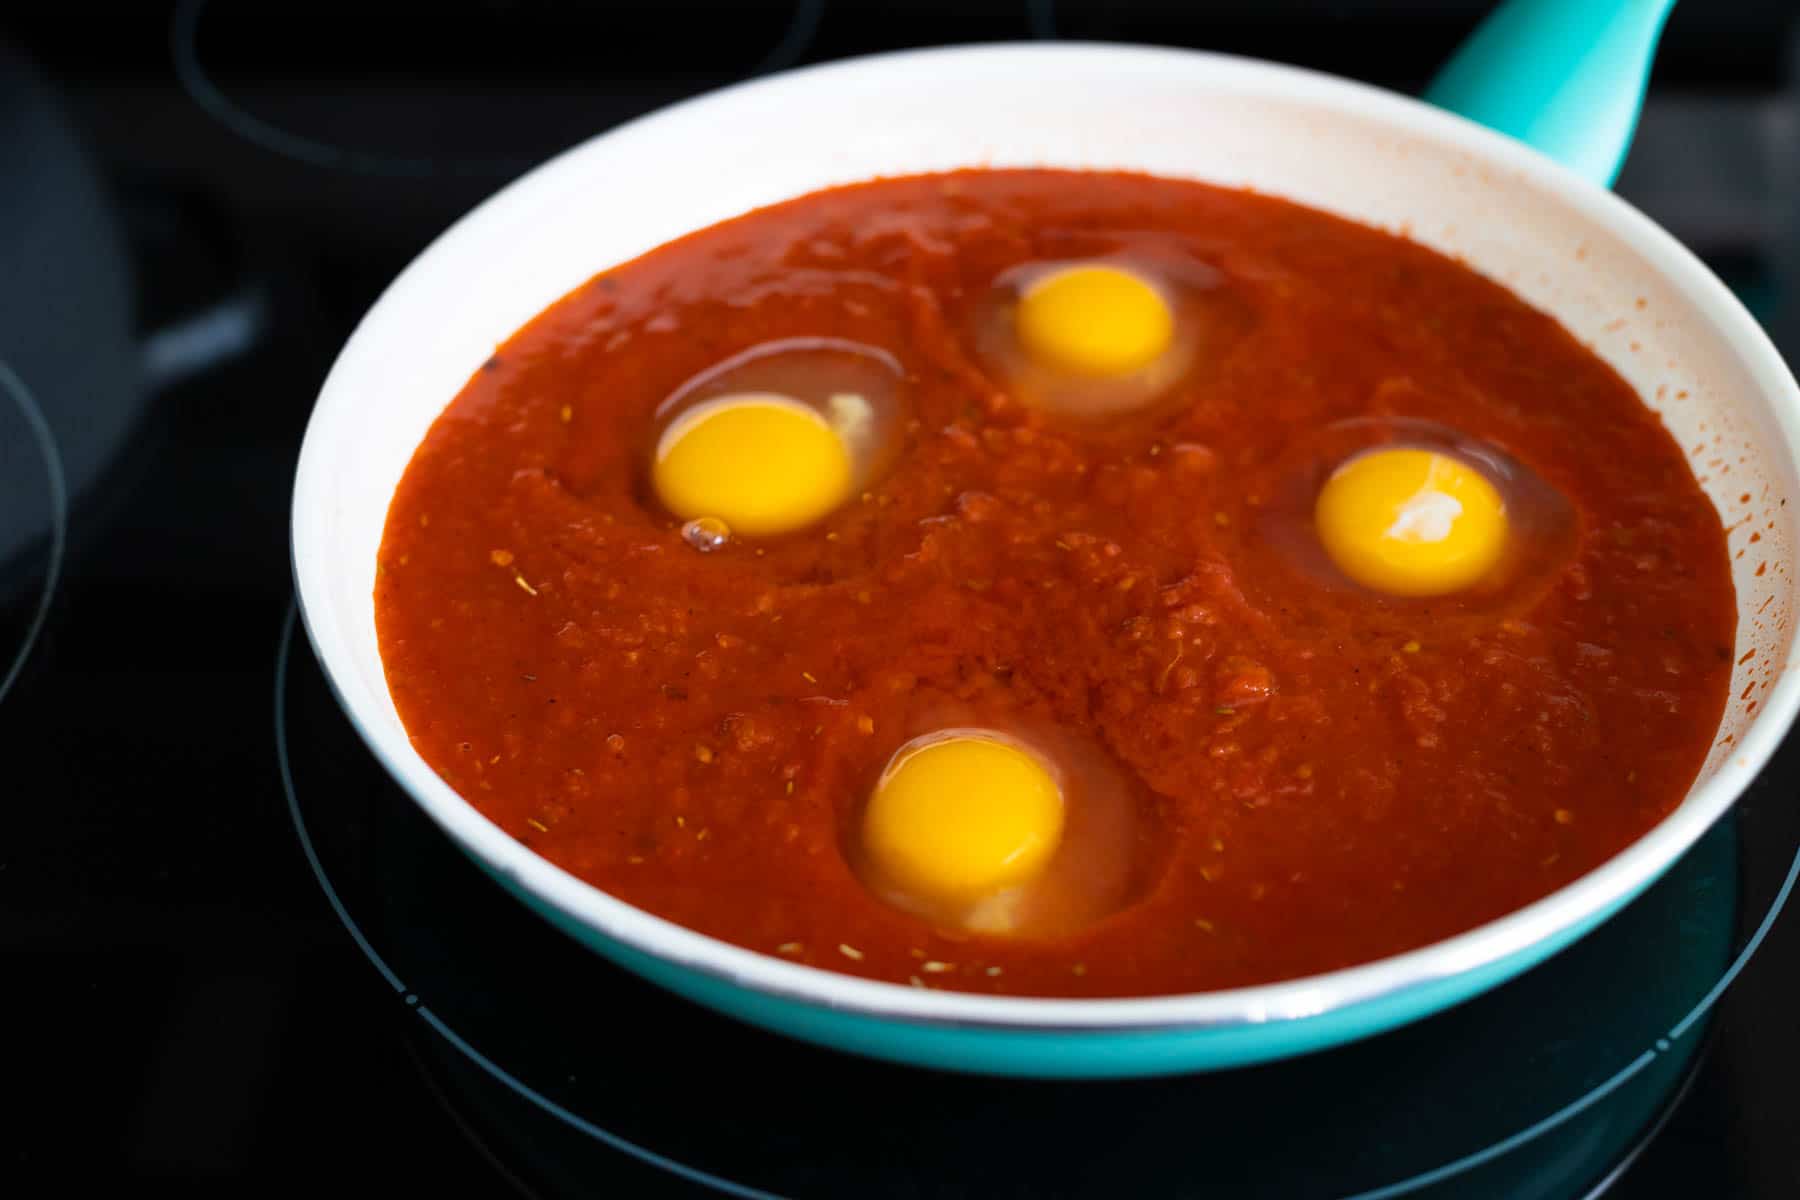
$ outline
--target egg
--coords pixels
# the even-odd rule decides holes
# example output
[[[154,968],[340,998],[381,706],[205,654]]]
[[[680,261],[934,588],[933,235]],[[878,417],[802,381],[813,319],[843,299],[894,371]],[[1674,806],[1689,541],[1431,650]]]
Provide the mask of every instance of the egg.
[[[1568,499],[1527,464],[1489,440],[1424,419],[1386,415],[1354,418],[1298,429],[1275,455],[1241,469],[1232,485],[1246,500],[1245,521],[1218,528],[1215,536],[1236,567],[1247,598],[1298,627],[1350,618],[1386,629],[1393,613],[1410,612],[1431,623],[1416,630],[1446,637],[1474,631],[1528,607],[1554,585],[1579,544],[1580,521]],[[1387,602],[1371,608],[1371,595]]]
[[[1171,348],[1174,330],[1174,312],[1159,290],[1136,272],[1099,262],[1065,267],[1041,276],[1022,291],[1015,313],[1019,338],[1028,353],[1048,366],[1078,375],[1109,376],[1126,374],[1149,366]]]
[[[1363,453],[1338,466],[1320,491],[1314,516],[1319,538],[1336,565],[1350,578],[1371,589],[1399,596],[1436,596],[1468,588],[1492,571],[1500,560],[1508,538],[1507,508],[1497,489],[1475,465],[1450,454],[1426,448],[1400,447]]]
[[[1038,876],[1061,841],[1064,824],[1064,797],[1053,773],[1025,749],[989,733],[957,732],[924,739],[897,753],[881,777],[865,812],[862,835],[873,864],[898,886],[938,904],[968,903]]]
[[[1007,937],[1043,937],[1078,930],[1132,903],[1150,888],[1170,840],[1154,836],[1159,813],[1152,795],[1135,775],[1081,733],[1047,720],[972,708],[962,701],[931,702],[910,725],[911,736],[893,749],[869,785],[847,832],[844,849],[851,868],[877,897],[942,929]]]
[[[896,359],[882,350],[839,339],[797,338],[763,343],[731,357],[684,383],[657,409],[655,442],[649,456],[649,483],[658,503],[683,524],[683,538],[700,551],[719,550],[734,537],[759,538],[795,533],[817,524],[874,481],[898,453],[905,377]]]
[[[1071,421],[1100,422],[1162,412],[1185,401],[1188,388],[1201,386],[1212,366],[1248,324],[1248,309],[1217,270],[1168,240],[1132,241],[1121,250],[1096,257],[1019,263],[998,274],[970,309],[977,355],[1008,392],[1034,408]]]
[[[657,496],[670,511],[685,519],[722,521],[728,530],[752,536],[784,533],[813,523],[840,505],[851,489],[852,463],[843,433],[815,409],[788,396],[765,392],[729,395],[696,407],[668,426],[657,446],[653,474]]]

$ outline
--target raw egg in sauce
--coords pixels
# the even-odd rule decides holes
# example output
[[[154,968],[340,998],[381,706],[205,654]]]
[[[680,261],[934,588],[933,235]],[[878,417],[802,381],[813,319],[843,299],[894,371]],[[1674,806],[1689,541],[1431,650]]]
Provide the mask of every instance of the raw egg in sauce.
[[[1024,263],[1000,274],[974,312],[976,346],[981,357],[1000,376],[1006,388],[1032,406],[1075,420],[1101,420],[1152,411],[1181,398],[1173,393],[1203,359],[1216,355],[1228,337],[1248,320],[1242,305],[1222,287],[1219,272],[1171,245],[1155,245],[1133,252],[1076,260]]]
[[[778,392],[734,393],[695,407],[670,424],[659,441],[653,472],[657,492],[664,505],[681,518],[721,520],[728,529],[754,536],[787,532],[815,522],[841,503],[851,488],[851,456],[841,428],[812,406]],[[858,402],[846,396],[841,403],[847,407]]]
[[[1038,277],[1020,292],[1015,317],[1020,343],[1033,358],[1051,367],[1077,375],[1110,376],[1132,373],[1153,363],[1170,348],[1175,328],[1172,308],[1157,287],[1135,272],[1107,264],[1082,264],[1058,269]]]
[[[1053,771],[1024,749],[991,734],[969,731],[937,735],[911,744],[894,757],[876,785],[864,815],[863,838],[873,864],[898,886],[933,902],[968,903],[1006,887],[1024,883],[1038,876],[1062,839],[1064,799]]]
[[[792,532],[818,522],[879,474],[898,449],[902,372],[896,360],[878,349],[840,340],[806,338],[766,343],[724,361],[681,386],[659,409],[657,439],[651,455],[650,480],[658,501],[696,533],[688,540],[703,549],[712,548],[735,534],[760,538]]]
[[[1315,522],[1321,542],[1337,566],[1349,577],[1371,589],[1401,596],[1438,595],[1467,588],[1487,575],[1499,561],[1509,536],[1506,506],[1501,494],[1477,466],[1453,455],[1416,446],[1374,450],[1350,459],[1333,472],[1318,495]]]
[[[946,929],[1001,935],[1047,935],[1075,930],[1127,905],[1146,888],[1155,849],[1150,799],[1121,766],[1068,733],[1045,726],[1032,729],[1028,739],[985,727],[943,727],[913,738],[893,753],[866,796],[848,839],[848,858],[867,885],[890,903]]]
[[[1335,597],[1374,593],[1404,604],[1435,604],[1436,620],[1461,615],[1488,620],[1529,603],[1555,581],[1574,550],[1579,529],[1568,499],[1524,464],[1494,444],[1427,421],[1374,416],[1332,423],[1306,434],[1266,468],[1249,473],[1243,482],[1246,492],[1264,498],[1253,525],[1255,537],[1236,549],[1241,557],[1271,556],[1318,585],[1309,593],[1289,594],[1281,606],[1287,619],[1306,621],[1310,606],[1336,607]],[[1255,570],[1243,573],[1254,592]]]

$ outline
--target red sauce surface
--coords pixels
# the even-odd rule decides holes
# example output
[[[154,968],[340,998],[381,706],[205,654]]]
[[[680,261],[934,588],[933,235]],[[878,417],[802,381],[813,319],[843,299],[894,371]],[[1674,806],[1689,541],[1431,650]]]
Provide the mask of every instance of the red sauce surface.
[[[1736,614],[1721,523],[1669,435],[1625,383],[1549,318],[1461,265],[1402,239],[1265,196],[1124,174],[996,171],[882,181],[810,195],[692,235],[597,277],[547,310],[500,348],[430,429],[396,493],[380,554],[376,614],[390,688],[417,750],[463,797],[542,856],[634,904],[725,940],[842,972],[904,982],[930,960],[932,987],[1047,995],[1150,995],[1255,984],[1364,962],[1460,933],[1569,883],[1651,828],[1681,800],[1701,764],[1725,701]],[[1066,728],[1098,748],[1148,796],[1154,865],[1134,903],[1075,934],[1017,941],[936,929],[869,894],[842,852],[856,798],[927,709],[943,704]],[[908,380],[905,440],[888,472],[815,528],[703,555],[686,544],[647,486],[654,408],[692,375],[759,342],[802,335],[850,338],[896,355]],[[1266,531],[1266,514],[1321,427],[1366,415],[1430,420],[1507,452],[1568,502],[1569,544],[1505,593],[1408,602],[1321,586]],[[978,354],[975,323],[996,278],[1018,264],[1121,251],[1217,271],[1201,353],[1166,405],[1135,419],[1078,427],[1022,404]]]

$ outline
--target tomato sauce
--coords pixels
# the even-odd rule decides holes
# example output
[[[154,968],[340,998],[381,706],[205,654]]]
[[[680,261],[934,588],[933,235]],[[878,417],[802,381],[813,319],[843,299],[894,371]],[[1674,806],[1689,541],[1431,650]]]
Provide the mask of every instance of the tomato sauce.
[[[476,808],[546,858],[633,904],[710,935],[835,971],[939,988],[1044,995],[1157,995],[1262,983],[1366,962],[1459,933],[1547,894],[1611,857],[1676,807],[1701,765],[1726,699],[1736,615],[1722,528],[1676,444],[1624,381],[1552,320],[1464,266],[1406,240],[1263,195],[1125,174],[978,170],[842,187],[748,214],[609,270],[553,305],[503,345],[433,424],[396,492],[380,552],[375,611],[391,694],[421,756]],[[1130,905],[1054,938],[1012,939],[937,929],[870,894],[844,853],[856,797],[931,705],[1008,714],[1080,735],[1147,796],[1151,853]],[[815,527],[699,553],[647,483],[656,407],[695,374],[760,342],[793,337],[841,337],[886,351],[905,371],[903,442],[881,475]],[[1267,522],[1320,429],[1354,418],[1430,421],[1505,452],[1567,503],[1566,542],[1526,560],[1529,577],[1505,592],[1408,601],[1327,586],[1293,559]],[[1117,254],[1122,248],[1208,272],[1207,329],[1169,400],[1136,416],[1085,425],[1021,402],[977,351],[993,281],[1021,262]]]

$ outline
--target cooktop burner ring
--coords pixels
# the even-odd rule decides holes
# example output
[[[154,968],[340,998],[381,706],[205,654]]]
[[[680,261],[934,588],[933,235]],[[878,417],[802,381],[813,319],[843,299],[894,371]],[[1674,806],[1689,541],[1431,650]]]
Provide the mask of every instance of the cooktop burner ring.
[[[169,45],[177,79],[190,100],[213,119],[247,141],[273,153],[310,166],[369,175],[405,178],[428,178],[447,175],[504,177],[518,174],[536,164],[534,160],[503,157],[440,158],[402,155],[353,148],[299,133],[252,113],[217,83],[202,62],[198,48],[201,18],[209,0],[181,0],[170,18]],[[792,12],[770,49],[740,72],[714,80],[714,87],[738,82],[794,66],[813,42],[824,12],[825,0],[793,0]]]
[[[12,400],[22,423],[41,456],[47,487],[47,544],[42,582],[35,605],[31,608],[17,651],[12,655],[0,677],[0,703],[4,700],[21,674],[46,625],[62,575],[67,540],[68,504],[66,476],[59,448],[51,428],[31,391],[7,363],[0,359],[0,390]],[[33,556],[32,537],[19,553],[22,560]]]

